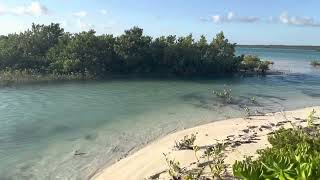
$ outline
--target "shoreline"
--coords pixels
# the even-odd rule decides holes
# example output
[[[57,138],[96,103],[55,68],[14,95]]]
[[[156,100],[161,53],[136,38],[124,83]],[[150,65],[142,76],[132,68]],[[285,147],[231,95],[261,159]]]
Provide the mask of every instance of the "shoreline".
[[[194,145],[201,146],[206,146],[232,139],[242,143],[238,146],[231,148],[226,151],[226,157],[225,161],[229,168],[231,167],[235,160],[242,160],[244,156],[254,156],[256,151],[256,150],[268,147],[267,135],[271,132],[282,127],[289,128],[292,124],[305,126],[305,120],[311,110],[314,109],[318,112],[320,111],[320,106],[316,106],[281,112],[268,113],[262,116],[251,116],[248,118],[235,118],[222,120],[174,132],[156,139],[148,143],[132,154],[126,156],[115,163],[96,171],[98,172],[90,178],[94,180],[111,179],[148,179],[151,177],[156,175],[159,179],[168,179],[167,172],[166,174],[167,166],[163,153],[168,154],[171,159],[175,159],[180,162],[182,167],[190,167],[196,159],[192,150],[174,150],[173,148],[175,141],[178,141],[186,135],[196,134],[197,138]],[[250,139],[253,134],[255,134],[257,139]],[[251,142],[247,143],[248,137]]]
[[[11,74],[3,75],[4,73],[0,71],[0,87],[6,87],[22,85],[42,84],[55,83],[76,82],[87,81],[85,82],[98,81],[112,80],[133,79],[144,79],[177,80],[175,79],[182,80],[207,79],[216,78],[231,78],[241,76],[257,76],[280,75],[284,75],[287,73],[283,70],[269,70],[263,73],[255,71],[242,71],[236,72],[229,74],[218,74],[204,75],[184,76],[180,76],[172,74],[147,73],[142,73],[120,74],[109,74],[104,77],[97,77],[89,75],[88,76],[79,74],[68,75],[60,74],[62,75],[56,74],[32,74],[17,72],[15,73],[22,73],[17,75]]]

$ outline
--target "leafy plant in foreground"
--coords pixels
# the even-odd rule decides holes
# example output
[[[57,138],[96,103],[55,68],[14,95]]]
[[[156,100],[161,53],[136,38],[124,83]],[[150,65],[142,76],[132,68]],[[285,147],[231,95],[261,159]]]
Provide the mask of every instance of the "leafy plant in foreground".
[[[224,171],[225,171],[226,167],[226,166],[224,163],[224,159],[223,152],[226,146],[224,145],[226,144],[220,144],[220,143],[216,145],[217,146],[207,148],[204,153],[204,154],[207,159],[208,165],[213,179],[216,178],[221,179],[221,176]]]
[[[313,126],[315,117],[314,114],[315,116],[316,111],[313,109],[309,114],[307,120],[307,122],[309,127]]]
[[[236,161],[233,166],[233,175],[239,178],[246,180],[253,180],[251,179],[258,180],[263,179],[262,175],[263,173],[261,165],[257,162],[252,160],[252,158],[250,157],[245,157],[247,158],[243,161]]]
[[[315,127],[309,127],[307,128],[285,129],[284,128],[277,130],[274,134],[269,136],[268,140],[273,147],[260,150],[258,152],[259,157],[255,160],[248,158],[242,161],[236,161],[233,167],[233,175],[242,179],[274,179],[289,180],[293,179],[310,180],[320,179],[320,131]]]
[[[184,138],[179,141],[177,141],[176,140],[175,145],[174,147],[179,150],[184,150],[188,149],[189,150],[193,150],[193,146],[196,139],[196,135],[195,134],[191,134],[190,138],[189,135],[184,136]]]
[[[194,152],[197,162],[199,162],[199,159],[198,154],[197,154],[200,149],[198,146],[194,146],[193,148]]]
[[[172,160],[168,158],[167,154],[163,153],[164,156],[166,161],[169,168],[168,172],[169,174],[173,179],[174,180],[180,180],[182,176],[183,169],[180,167],[180,163],[178,161]]]

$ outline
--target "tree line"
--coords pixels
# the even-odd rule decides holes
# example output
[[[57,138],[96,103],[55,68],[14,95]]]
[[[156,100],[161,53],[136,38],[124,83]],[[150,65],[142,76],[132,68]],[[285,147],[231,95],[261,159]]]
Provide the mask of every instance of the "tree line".
[[[236,44],[230,43],[221,31],[210,43],[203,35],[197,42],[191,34],[184,37],[178,37],[174,35],[164,36],[153,38],[143,34],[143,29],[136,27],[126,30],[121,36],[114,36],[110,34],[96,35],[96,31],[92,30],[72,34],[63,30],[59,24],[53,23],[49,25],[32,24],[31,28],[23,32],[0,36],[0,70],[8,69],[21,70],[29,70],[36,73],[65,74],[72,74],[76,73],[85,74],[89,74],[98,77],[103,77],[110,74],[153,73],[158,74],[170,74],[180,76],[221,74],[231,74],[240,71],[243,65],[244,56],[235,56],[235,49]]]

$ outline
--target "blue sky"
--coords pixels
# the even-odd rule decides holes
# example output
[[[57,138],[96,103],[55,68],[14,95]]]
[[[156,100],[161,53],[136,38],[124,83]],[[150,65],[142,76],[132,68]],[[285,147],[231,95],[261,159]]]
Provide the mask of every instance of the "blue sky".
[[[146,34],[153,36],[168,35],[168,34],[185,35],[191,33],[197,38],[202,34],[206,35],[210,40],[218,31],[223,31],[232,42],[236,42],[240,44],[277,44],[300,45],[320,45],[320,0],[314,0],[214,0],[106,0],[42,0],[38,1],[18,0],[0,0],[0,34],[5,34],[22,31],[29,27],[32,22],[43,24],[47,24],[51,22],[59,22],[68,31],[73,32],[77,32],[93,28],[100,34],[104,33],[121,34],[124,30],[136,25],[144,29]]]

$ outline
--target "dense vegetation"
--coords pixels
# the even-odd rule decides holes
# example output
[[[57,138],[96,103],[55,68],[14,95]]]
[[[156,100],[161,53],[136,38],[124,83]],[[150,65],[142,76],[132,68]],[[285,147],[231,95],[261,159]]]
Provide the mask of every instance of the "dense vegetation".
[[[319,129],[312,127],[308,128],[286,129],[281,129],[275,132],[275,134],[268,137],[268,139],[272,146],[271,148],[268,148],[258,151],[259,157],[255,160],[248,158],[243,161],[237,161],[233,166],[233,172],[235,176],[244,179],[279,179],[288,180],[292,179],[311,180],[320,179],[320,136]]]
[[[10,34],[6,36],[0,36],[0,70],[9,72],[16,71],[22,71],[39,74],[72,75],[77,74],[96,77],[102,77],[112,74],[129,74],[133,73],[146,74],[169,74],[180,76],[222,74],[231,74],[239,71],[243,66],[243,56],[235,56],[235,44],[229,42],[221,31],[210,43],[203,36],[196,42],[191,34],[185,37],[177,37],[172,35],[155,38],[150,37],[143,34],[143,30],[137,27],[127,30],[121,35],[116,37],[108,34],[96,35],[94,30],[72,34],[67,32],[57,24],[53,23],[49,25],[40,25],[32,24],[32,28],[18,34]]]

